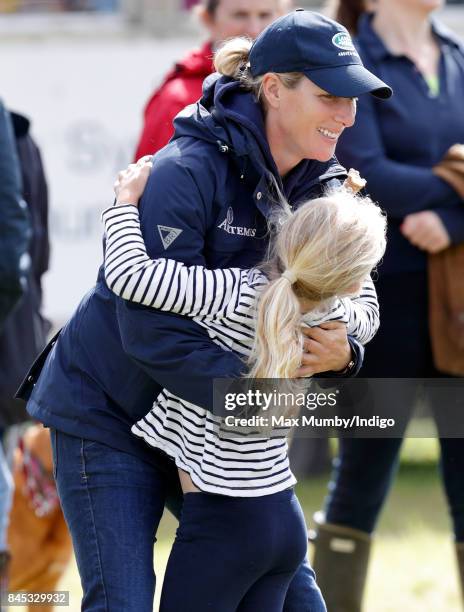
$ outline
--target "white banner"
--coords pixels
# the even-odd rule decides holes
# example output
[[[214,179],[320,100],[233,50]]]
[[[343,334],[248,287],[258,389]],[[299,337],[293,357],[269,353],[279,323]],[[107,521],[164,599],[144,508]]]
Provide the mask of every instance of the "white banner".
[[[111,36],[106,30],[101,40],[94,27],[90,37],[46,35],[26,39],[16,38],[1,42],[1,96],[7,107],[27,115],[32,120],[32,132],[42,152],[50,190],[50,222],[52,253],[50,269],[45,278],[45,313],[57,326],[66,321],[85,292],[93,285],[102,256],[100,214],[113,200],[112,186],[117,173],[131,161],[141,124],[143,108],[151,92],[176,59],[197,42],[187,38],[155,40],[117,32]]]

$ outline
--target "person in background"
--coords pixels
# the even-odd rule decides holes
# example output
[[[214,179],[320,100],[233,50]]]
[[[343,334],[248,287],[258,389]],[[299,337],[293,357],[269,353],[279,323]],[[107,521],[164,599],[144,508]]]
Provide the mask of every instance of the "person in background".
[[[201,22],[209,33],[209,39],[201,48],[190,51],[168,74],[159,88],[153,93],[144,110],[143,128],[136,148],[135,161],[147,154],[153,154],[166,145],[174,132],[173,119],[182,109],[200,98],[204,79],[213,72],[213,54],[219,42],[238,36],[248,36],[253,39],[270,23],[278,17],[291,9],[292,0],[203,0],[195,9]]]
[[[27,283],[27,276],[29,269],[29,260],[27,253],[30,235],[29,219],[26,205],[21,196],[21,177],[10,116],[0,100],[0,267],[0,331],[7,317],[23,293]]]
[[[355,126],[343,134],[337,147],[337,156],[343,164],[356,168],[367,181],[367,192],[388,214],[388,245],[376,284],[381,312],[381,328],[369,347],[360,376],[376,378],[419,378],[438,377],[448,373],[458,374],[459,368],[437,367],[437,356],[430,332],[428,270],[439,254],[443,257],[464,241],[463,170],[452,159],[456,152],[455,144],[464,142],[464,115],[461,108],[464,95],[464,48],[462,42],[430,14],[443,5],[442,0],[377,0],[373,14],[364,11],[360,1],[340,1],[336,15],[349,26],[358,25],[356,45],[366,66],[392,86],[396,94],[383,106],[366,97],[360,98]],[[318,513],[314,566],[321,589],[331,612],[360,612],[373,531],[397,466],[401,439],[346,439],[341,439],[324,513]],[[461,481],[464,468],[464,444],[463,439],[440,437],[442,475],[454,529],[461,582],[464,578],[464,488]],[[454,324],[449,310],[447,324],[453,337],[458,336],[459,324]],[[440,406],[432,402],[438,427],[440,434]],[[462,270],[456,266],[448,278],[462,279]],[[398,353],[397,337],[406,339]],[[434,300],[438,287],[434,284],[430,295]],[[450,343],[447,353],[454,349]]]
[[[21,196],[21,178],[10,115],[0,101],[0,333],[14,307],[26,288],[29,265],[27,254],[30,230],[27,208]],[[2,444],[4,425],[1,420],[0,411],[0,592],[6,587],[7,570],[9,562],[9,555],[6,538],[9,512],[12,497],[13,485],[10,471],[8,467]]]
[[[59,503],[52,471],[52,456],[49,431],[40,425],[31,425],[22,433],[18,448],[14,451],[13,470],[14,493],[9,520],[8,543],[11,559],[9,575],[9,590],[23,590],[36,592],[53,590],[71,555],[71,543]],[[32,229],[29,251],[31,265],[27,280],[27,288],[15,309],[9,316],[0,335],[0,423],[2,427],[11,427],[30,420],[21,401],[13,398],[15,392],[25,375],[30,364],[45,346],[50,324],[42,316],[42,278],[48,267],[49,257],[48,210],[48,190],[40,152],[30,133],[30,121],[25,117],[16,113],[11,113],[16,149],[18,155],[22,179],[22,194],[28,208]]]
[[[29,419],[22,402],[13,398],[15,392],[23,379],[28,367],[45,345],[50,325],[41,315],[42,298],[42,276],[48,270],[49,254],[48,217],[48,192],[40,152],[30,134],[30,123],[27,118],[16,113],[11,113],[15,142],[15,150],[18,156],[22,182],[22,194],[30,219],[32,231],[28,251],[30,267],[27,277],[27,288],[14,311],[9,315],[0,334],[0,423],[10,426]]]

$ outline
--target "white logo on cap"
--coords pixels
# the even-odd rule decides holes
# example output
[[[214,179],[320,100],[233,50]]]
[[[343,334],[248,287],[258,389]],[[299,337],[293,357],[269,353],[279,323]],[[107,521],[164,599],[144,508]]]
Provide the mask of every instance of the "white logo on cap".
[[[355,48],[349,34],[345,32],[339,32],[332,37],[332,43],[337,47],[343,50],[351,51],[355,51]]]

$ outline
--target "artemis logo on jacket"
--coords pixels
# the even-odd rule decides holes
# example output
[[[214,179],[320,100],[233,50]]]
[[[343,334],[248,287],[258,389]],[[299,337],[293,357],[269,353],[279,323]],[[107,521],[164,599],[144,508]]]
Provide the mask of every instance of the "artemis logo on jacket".
[[[256,235],[256,228],[250,228],[238,226],[233,226],[234,214],[232,207],[229,207],[227,213],[226,217],[223,222],[222,221],[218,227],[219,228],[230,234],[253,237]]]

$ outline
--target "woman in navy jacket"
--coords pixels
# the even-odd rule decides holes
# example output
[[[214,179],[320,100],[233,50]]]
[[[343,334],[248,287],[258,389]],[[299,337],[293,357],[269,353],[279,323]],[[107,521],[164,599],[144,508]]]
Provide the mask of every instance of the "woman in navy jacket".
[[[464,115],[461,108],[464,95],[464,45],[429,13],[443,4],[442,0],[377,0],[374,14],[363,14],[358,24],[357,47],[366,66],[394,87],[395,95],[387,106],[364,97],[359,103],[356,125],[341,137],[337,152],[341,161],[358,169],[367,181],[367,190],[388,214],[388,246],[376,285],[381,313],[380,331],[369,346],[360,376],[379,378],[423,378],[444,376],[434,366],[429,332],[427,256],[464,241],[464,206],[461,196],[433,171],[453,144],[464,142]],[[342,439],[328,498],[316,539],[315,569],[329,609],[335,612],[359,612],[367,569],[371,536],[397,466],[402,439]],[[464,445],[462,439],[440,437],[442,475],[454,528],[461,580],[464,576],[464,489],[461,484],[464,465]],[[359,2],[340,2],[340,11],[354,23],[359,15]],[[412,411],[414,397],[405,400],[406,388],[403,392],[403,403]],[[439,431],[441,406],[437,405],[436,416]],[[398,352],[398,337],[405,338]]]
[[[85,297],[53,346],[38,378],[45,354],[30,375],[29,386],[36,382],[28,407],[30,414],[51,427],[59,494],[73,540],[84,592],[83,609],[151,611],[154,590],[153,547],[156,531],[165,503],[172,501],[172,489],[177,480],[174,464],[133,437],[129,427],[146,413],[163,386],[188,402],[212,409],[212,378],[239,376],[244,366],[239,357],[216,346],[201,327],[183,317],[149,309],[116,298],[107,288],[101,268],[95,288]],[[237,266],[250,267],[262,259],[267,245],[267,221],[276,198],[273,188],[276,184],[293,206],[320,192],[324,184],[347,175],[332,155],[340,133],[354,123],[356,95],[369,92],[387,98],[392,91],[364,68],[345,30],[334,22],[309,11],[298,10],[274,22],[258,38],[235,78],[213,76],[205,82],[203,99],[177,116],[173,141],[158,153],[140,206],[142,231],[150,258],[163,256],[212,268]],[[330,370],[354,372],[362,357],[358,343],[347,339],[343,326],[333,330],[316,330],[306,344],[299,376]],[[322,605],[310,566],[303,564],[290,586],[285,609],[303,611]],[[262,95],[259,103],[250,89]],[[246,77],[246,88],[240,85],[241,76]]]

